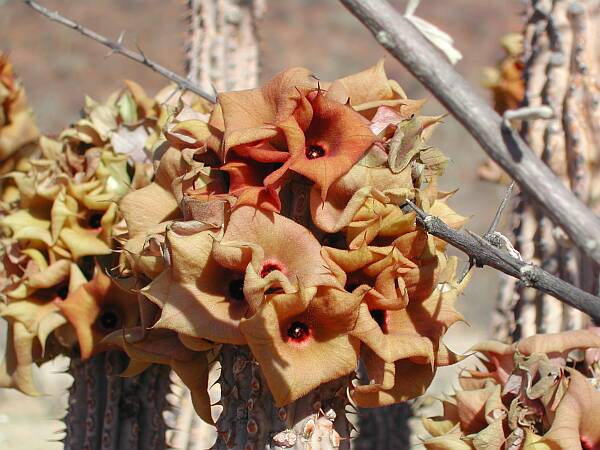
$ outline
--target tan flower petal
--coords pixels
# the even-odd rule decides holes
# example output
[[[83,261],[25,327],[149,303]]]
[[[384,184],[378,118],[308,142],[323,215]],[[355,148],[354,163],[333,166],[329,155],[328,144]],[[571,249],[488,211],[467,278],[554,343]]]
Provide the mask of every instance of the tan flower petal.
[[[92,256],[107,255],[112,252],[111,248],[97,236],[99,234],[95,231],[76,230],[68,228],[63,228],[60,233],[60,239],[66,246],[75,260],[85,256]]]
[[[130,239],[145,232],[160,223],[177,218],[179,214],[177,201],[170,191],[168,191],[156,183],[153,183],[141,189],[132,191],[123,197],[119,205],[121,211],[127,223],[127,227]]]
[[[316,81],[310,78],[310,72],[303,68],[292,68],[278,74],[261,88],[235,92],[219,94],[217,98],[218,106],[212,113],[209,125],[215,130],[219,130],[224,133],[220,147],[215,149],[213,144],[209,142],[220,156],[222,161],[226,160],[227,153],[231,147],[275,137],[278,133],[274,124],[287,118],[294,110],[301,96],[297,89],[315,88]]]
[[[195,352],[185,347],[175,333],[165,330],[152,330],[148,332],[139,328],[135,328],[125,331],[117,331],[108,336],[105,340],[106,345],[116,346],[124,350],[138,369],[143,369],[150,363],[168,365],[174,370],[191,392],[193,404],[196,412],[202,420],[210,424],[214,424],[211,413],[211,404],[208,392],[208,380],[209,364],[207,354],[203,352]],[[127,371],[133,376],[136,370]]]
[[[381,390],[373,392],[363,392],[359,390],[355,390],[351,391],[352,400],[359,406],[369,408],[387,406],[392,404],[401,403],[423,394],[433,379],[434,370],[430,364],[417,364],[404,359],[395,363],[395,377],[394,386],[388,390]]]
[[[34,383],[32,369],[34,361],[33,350],[34,346],[35,334],[27,330],[22,323],[17,322],[8,326],[8,333],[6,339],[4,358],[0,364],[0,387],[13,387],[28,395],[35,396],[41,395]]]
[[[322,200],[322,193],[316,186],[311,190],[310,199],[311,214],[314,222],[322,230],[330,233],[339,231],[350,224],[355,215],[365,203],[366,199],[371,197],[385,204],[389,203],[393,200],[399,200],[404,192],[404,198],[412,198],[412,181],[410,169],[393,175],[387,167],[379,168],[370,168],[356,163],[347,173],[329,187],[326,199]]]
[[[308,229],[281,215],[262,211],[249,207],[240,207],[232,213],[224,235],[221,241],[215,243],[214,257],[220,264],[233,270],[246,270],[249,263],[253,265],[253,272],[264,278],[272,272],[279,272],[289,280],[289,284],[297,287],[301,285],[306,287],[321,286],[341,287],[319,252],[322,247]],[[270,287],[266,283],[264,291]]]
[[[557,354],[562,354],[570,351],[574,349],[582,349],[600,347],[600,336],[588,330],[575,330],[555,334],[535,335],[520,341],[517,347],[520,352],[526,355],[530,355],[534,353],[542,353],[550,355]]]
[[[329,86],[325,85],[329,96],[342,103],[349,102],[354,109],[371,118],[379,106],[395,107],[402,113],[403,117],[407,117],[418,112],[424,101],[407,99],[401,88],[393,80],[388,80],[384,67],[384,60],[380,59],[376,65],[359,73],[348,76],[335,81]]]
[[[456,397],[458,413],[461,425],[461,430],[466,434],[476,433],[485,428],[488,424],[486,417],[486,405],[492,396],[496,396],[501,405],[500,397],[501,389],[501,385],[491,385],[485,388],[476,390],[460,391],[456,392]]]
[[[349,106],[331,100],[319,90],[310,101],[313,110],[312,119],[308,128],[304,130],[305,136],[296,146],[288,142],[291,158],[286,164],[292,170],[315,182],[315,186],[321,191],[321,200],[325,200],[330,186],[352,168],[370,147],[376,139],[365,120]]]

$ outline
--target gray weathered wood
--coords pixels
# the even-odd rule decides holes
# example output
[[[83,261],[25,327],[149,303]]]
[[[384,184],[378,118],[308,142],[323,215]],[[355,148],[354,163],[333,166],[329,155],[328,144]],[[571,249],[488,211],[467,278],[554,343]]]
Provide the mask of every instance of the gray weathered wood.
[[[558,278],[537,266],[512,256],[509,252],[496,247],[486,240],[472,232],[452,229],[437,217],[429,215],[408,200],[407,205],[418,213],[418,222],[428,233],[445,241],[464,252],[475,260],[477,266],[489,266],[518,279],[526,285],[549,294],[571,306],[586,313],[596,320],[600,320],[600,298],[586,292]]]

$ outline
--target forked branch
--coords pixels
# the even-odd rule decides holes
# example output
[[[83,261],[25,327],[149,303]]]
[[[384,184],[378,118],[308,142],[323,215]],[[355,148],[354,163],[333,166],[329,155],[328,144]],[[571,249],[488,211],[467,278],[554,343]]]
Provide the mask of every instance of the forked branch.
[[[124,47],[121,42],[121,38],[117,41],[113,41],[105,37],[90,29],[85,27],[74,21],[63,16],[57,12],[51,11],[33,0],[23,0],[23,2],[39,13],[51,20],[66,26],[77,31],[83,35],[109,48],[112,53],[117,53],[137,62],[142,64],[166,78],[172,81],[183,90],[192,92],[213,103],[216,101],[215,96],[210,94],[203,90],[193,83],[161,65],[148,58],[142,51],[136,52]]]
[[[600,298],[586,292],[556,277],[537,266],[526,262],[512,255],[507,251],[493,245],[483,238],[472,232],[452,229],[439,218],[426,213],[408,199],[406,204],[417,213],[417,223],[430,234],[441,239],[459,249],[465,253],[474,260],[476,265],[480,267],[487,265],[519,280],[526,285],[552,295],[566,304],[586,313],[597,323],[600,319]]]
[[[479,143],[489,156],[505,170],[536,202],[557,226],[561,226],[573,242],[592,259],[600,264],[600,220],[579,200],[575,197],[534,153],[517,132],[502,124],[502,119],[474,90],[444,57],[418,30],[385,0],[340,0],[374,35],[379,43],[384,47],[436,96],[441,103],[453,114]]]

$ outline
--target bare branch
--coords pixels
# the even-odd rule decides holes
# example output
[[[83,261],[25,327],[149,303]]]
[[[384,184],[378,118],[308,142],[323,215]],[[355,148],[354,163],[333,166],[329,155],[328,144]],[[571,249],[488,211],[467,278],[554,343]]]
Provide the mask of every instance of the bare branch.
[[[539,267],[512,256],[507,252],[492,245],[483,238],[472,232],[452,229],[439,218],[428,214],[419,208],[411,201],[407,200],[406,204],[417,213],[417,221],[428,233],[441,239],[459,249],[475,260],[478,267],[489,266],[494,268],[521,281],[527,286],[532,287],[555,297],[566,304],[584,312],[596,321],[600,320],[600,298],[586,292],[552,275]]]
[[[502,125],[502,119],[473,89],[443,56],[400,14],[386,0],[340,0],[374,35],[378,41],[436,96],[439,100],[463,125],[480,144],[489,156],[505,170],[538,204],[557,226],[561,227],[576,245],[592,259],[600,264],[600,219],[569,191],[552,172],[532,151],[515,130]]]
[[[107,47],[112,51],[108,54],[117,53],[144,65],[154,71],[177,84],[182,89],[192,92],[213,103],[216,101],[215,96],[206,92],[188,80],[178,75],[174,72],[147,58],[143,52],[135,52],[126,48],[122,45],[123,33],[119,37],[118,41],[112,41],[90,29],[84,27],[76,22],[46,8],[33,0],[22,0],[29,6],[39,13],[51,20],[66,26],[93,40],[94,40]]]

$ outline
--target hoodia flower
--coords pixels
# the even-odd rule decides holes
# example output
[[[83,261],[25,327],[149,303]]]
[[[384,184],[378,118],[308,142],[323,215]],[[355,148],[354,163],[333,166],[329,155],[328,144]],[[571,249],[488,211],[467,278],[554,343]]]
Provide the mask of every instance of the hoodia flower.
[[[125,81],[125,88],[120,91],[112,93],[104,103],[99,103],[86,96],[85,101],[84,116],[72,126],[63,131],[60,135],[60,140],[65,141],[73,149],[81,145],[102,148],[110,147],[114,153],[125,155],[130,161],[140,164],[148,161],[152,148],[160,134],[160,130],[165,123],[168,116],[167,109],[155,99],[149,97],[137,83],[130,81]]]
[[[0,383],[16,386],[27,393],[36,393],[30,376],[32,363],[38,363],[57,352],[71,349],[79,338],[82,355],[86,357],[101,349],[97,342],[108,332],[125,324],[136,325],[138,316],[137,296],[122,292],[102,273],[94,270],[96,257],[111,254],[116,225],[121,219],[116,202],[131,188],[148,184],[150,165],[134,159],[133,153],[145,154],[155,137],[160,117],[165,112],[158,103],[147,98],[137,85],[130,83],[127,89],[116,94],[104,105],[88,100],[82,119],[61,133],[58,139],[41,137],[35,147],[39,157],[28,160],[26,164],[14,164],[3,177],[2,198],[5,203],[0,219],[1,233],[9,249],[5,256],[13,261],[3,262],[7,278],[2,280],[2,296],[1,313],[9,322],[9,343]],[[122,309],[124,299],[129,300],[129,306]],[[111,313],[103,314],[110,305]],[[18,264],[23,270],[13,270]]]
[[[335,100],[310,77],[307,69],[295,68],[281,73],[259,89],[220,94],[209,123],[213,136],[207,143],[227,163],[239,157],[247,161],[247,168],[263,173],[271,171],[264,179],[263,188],[252,182],[247,187],[273,197],[291,171],[304,176],[315,183],[325,196],[330,185],[348,171],[362,156],[376,139],[368,125],[368,121],[347,104]],[[244,187],[243,181],[254,179],[250,175],[243,178],[238,176],[234,195],[241,195]],[[278,210],[276,200],[271,203],[271,210]],[[232,170],[226,163],[223,170]]]
[[[503,114],[506,110],[518,108],[525,94],[525,81],[523,75],[524,63],[523,65],[522,57],[524,46],[523,37],[521,33],[512,33],[502,37],[501,44],[505,52],[504,58],[499,62],[497,67],[487,67],[484,71],[484,86],[492,91],[494,103],[494,107],[498,113]]]
[[[322,230],[329,233],[337,232],[347,227],[361,208],[368,210],[385,206],[389,209],[394,205],[402,204],[406,198],[413,198],[416,189],[423,188],[429,184],[435,186],[437,177],[442,174],[448,159],[437,149],[428,145],[427,141],[436,127],[441,122],[441,117],[405,116],[393,109],[382,105],[372,119],[371,128],[378,132],[379,141],[342,177],[333,184],[324,198],[317,185],[312,188],[310,195],[311,214],[314,222]],[[372,205],[373,200],[377,202],[383,206]],[[379,216],[384,216],[384,212],[375,212]],[[376,225],[372,221],[364,226]],[[364,222],[369,219],[357,219]]]
[[[424,426],[432,436],[423,442],[426,448],[448,450],[459,448],[471,449],[484,448],[503,449],[522,448],[526,450],[581,450],[598,448],[599,442],[597,409],[600,401],[600,392],[596,391],[597,379],[586,377],[591,373],[589,368],[582,364],[577,354],[584,350],[597,348],[600,344],[599,336],[588,330],[578,330],[551,335],[536,335],[511,345],[494,342],[483,342],[474,348],[480,352],[484,368],[470,369],[461,375],[460,382],[462,389],[443,401],[444,413],[442,417],[424,419]],[[570,367],[575,362],[577,369]]]
[[[291,294],[270,294],[254,316],[241,322],[240,328],[265,377],[270,390],[278,406],[285,405],[299,398],[322,384],[353,372],[357,366],[359,345],[358,339],[352,337],[348,334],[355,326],[361,297],[335,288],[327,287],[314,288],[310,287]]]
[[[555,448],[568,449],[594,450],[600,448],[600,400],[600,392],[597,381],[593,382],[575,370],[566,368],[569,378],[568,387],[556,410],[555,417],[549,431],[545,434],[541,440],[528,447],[532,450],[551,450]]]
[[[380,247],[363,245],[357,250],[343,250],[326,247],[323,248],[323,255],[342,284],[351,290],[358,285],[365,284],[374,287],[386,298],[401,299],[405,303],[423,300],[435,289],[442,273],[449,268],[447,258],[433,246],[425,246],[425,250],[421,254],[421,260],[414,262],[402,254],[399,249],[393,246]]]
[[[139,311],[137,295],[123,290],[118,286],[98,267],[91,281],[84,283],[68,295],[65,300],[55,302],[56,305],[74,329],[78,340],[81,357],[85,359],[104,349],[101,344],[102,339],[113,331],[137,325],[139,318]]]
[[[457,361],[457,357],[445,347],[442,338],[448,328],[456,322],[462,320],[462,316],[455,309],[454,305],[458,297],[466,285],[467,280],[457,283],[454,278],[455,263],[451,270],[447,270],[438,287],[425,299],[421,301],[409,300],[407,305],[400,298],[395,301],[385,297],[375,288],[366,293],[364,302],[361,306],[358,322],[351,335],[360,339],[362,343],[361,356],[364,363],[368,384],[354,384],[350,396],[358,406],[375,407],[398,403],[423,394],[433,378],[436,367],[451,364]]]
[[[213,257],[212,248],[218,232],[210,226],[197,222],[189,222],[176,222],[167,229],[165,242],[170,265],[148,285],[142,289],[142,294],[161,308],[160,317],[153,328],[166,329],[191,337],[201,338],[221,343],[242,344],[246,341],[239,330],[239,320],[246,315],[249,306],[243,294],[244,282],[244,270],[236,271],[223,266]]]
[[[253,312],[263,301],[264,294],[270,290],[279,288],[288,293],[296,292],[302,287],[328,286],[342,288],[321,255],[321,245],[308,229],[281,215],[262,211],[246,206],[233,211],[226,226],[224,236],[214,243],[214,258],[224,267],[245,273],[243,292]]]
[[[63,300],[50,302],[69,323],[64,328],[77,336],[84,357],[115,344],[132,358],[127,374],[133,374],[154,362],[171,366],[192,389],[196,408],[208,421],[210,416],[205,377],[209,363],[221,345],[248,345],[278,405],[287,405],[323,384],[342,377],[349,381],[362,358],[368,383],[349,386],[355,403],[366,406],[387,405],[420,395],[430,382],[437,367],[457,359],[442,343],[443,332],[460,317],[453,304],[464,285],[455,280],[456,259],[446,257],[444,244],[416,227],[415,214],[400,208],[407,198],[456,227],[464,220],[445,205],[449,194],[437,191],[437,180],[448,160],[425,141],[440,119],[418,116],[422,102],[408,99],[397,84],[387,78],[381,63],[363,72],[332,82],[316,82],[305,68],[285,70],[259,89],[220,94],[212,112],[204,104],[169,107],[169,118],[133,84],[106,104],[87,101],[85,118],[56,140],[44,139],[40,146],[45,160],[30,163],[35,189],[29,189],[23,175],[13,174],[21,213],[0,216],[0,222],[19,244],[31,244],[53,263],[64,260],[81,268],[101,254],[78,238],[85,233],[103,244],[104,253],[120,252],[119,279],[109,279],[103,272],[86,270],[86,279]],[[151,153],[153,167],[131,161]],[[69,332],[53,333],[66,342]],[[133,288],[133,292],[120,292],[119,287]]]
[[[523,61],[524,41],[522,33],[511,33],[501,38],[501,44],[506,54],[495,67],[486,67],[483,71],[483,86],[488,89],[492,95],[494,109],[501,115],[508,110],[519,108],[524,98],[526,88],[524,74],[525,65]],[[509,183],[510,179],[493,160],[487,159],[479,168],[478,172],[479,176],[488,181]]]
[[[161,315],[154,327],[171,329],[185,335],[206,339],[217,342],[238,344],[246,342],[238,328],[240,319],[255,312],[263,302],[265,294],[274,289],[280,289],[288,293],[297,292],[301,286],[324,286],[341,287],[336,279],[330,272],[320,254],[320,245],[307,229],[280,215],[259,211],[249,207],[242,207],[232,212],[223,235],[219,237],[219,230],[210,225],[192,221],[174,222],[166,229],[165,245],[170,265],[143,290],[144,295],[161,307]]]

